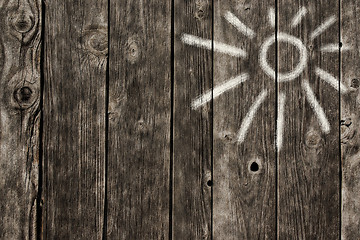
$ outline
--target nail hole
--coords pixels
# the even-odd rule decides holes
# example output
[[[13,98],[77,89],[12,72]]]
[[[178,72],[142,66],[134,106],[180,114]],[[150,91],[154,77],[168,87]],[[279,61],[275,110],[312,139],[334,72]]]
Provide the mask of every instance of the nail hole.
[[[344,45],[343,44],[341,41],[339,44],[340,48]]]
[[[257,172],[259,169],[259,165],[255,162],[253,162],[250,167],[250,170],[253,172]]]
[[[210,179],[208,182],[207,180],[207,184],[210,188],[213,184],[213,183]]]

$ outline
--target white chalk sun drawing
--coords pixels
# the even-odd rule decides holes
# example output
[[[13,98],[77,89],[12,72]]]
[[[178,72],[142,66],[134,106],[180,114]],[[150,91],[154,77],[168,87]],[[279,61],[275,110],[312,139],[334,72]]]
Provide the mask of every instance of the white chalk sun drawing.
[[[278,32],[265,39],[260,48],[259,55],[259,64],[262,70],[271,78],[275,80],[277,76],[278,82],[287,82],[292,81],[300,77],[304,70],[308,62],[308,56],[307,49],[303,42],[297,37],[282,32]],[[295,68],[288,72],[284,73],[275,71],[267,61],[267,54],[269,49],[276,41],[276,36],[278,42],[285,42],[296,47],[299,53],[299,62]],[[206,49],[236,57],[243,58],[247,58],[247,52],[243,49],[223,43],[217,41],[213,41],[189,34],[183,33],[181,37],[182,42],[188,45]],[[243,73],[216,86],[194,99],[191,105],[194,110],[199,108],[203,105],[215,98],[247,81],[250,77],[248,73]],[[326,134],[330,132],[330,124],[324,111],[317,99],[307,79],[303,79],[301,83],[306,98],[313,110],[322,131]],[[246,115],[243,119],[237,137],[238,143],[242,143],[245,139],[248,131],[253,119],[261,105],[266,99],[268,95],[268,90],[264,89],[256,98]],[[276,146],[279,152],[282,145],[286,97],[286,94],[282,92],[278,94],[278,113],[276,135]],[[231,12],[227,11],[224,15],[224,18],[241,33],[250,39],[255,37],[256,33]],[[319,78],[327,83],[342,94],[348,91],[347,87],[340,82],[337,78],[319,67],[315,67],[315,73]],[[310,34],[311,42],[318,37],[337,21],[336,16],[330,16]],[[319,50],[324,53],[333,53],[341,51],[346,51],[352,49],[348,46],[342,46],[338,43],[324,45]],[[291,22],[291,28],[298,26],[307,13],[306,7],[301,7]],[[271,7],[268,12],[268,20],[271,27],[275,28],[275,10]]]

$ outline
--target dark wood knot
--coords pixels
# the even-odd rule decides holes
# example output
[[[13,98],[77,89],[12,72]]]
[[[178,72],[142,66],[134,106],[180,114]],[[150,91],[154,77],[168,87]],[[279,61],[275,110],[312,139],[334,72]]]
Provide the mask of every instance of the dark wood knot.
[[[139,45],[136,40],[132,39],[130,39],[127,41],[126,48],[126,55],[129,62],[133,64],[137,62],[140,57],[141,53]]]
[[[33,92],[32,92],[31,88],[27,87],[23,87],[21,88],[16,91],[15,92],[15,96],[16,100],[20,103],[27,102],[31,99],[31,96]]]
[[[15,100],[20,108],[21,109],[26,109],[32,106],[36,100],[37,98],[37,91],[31,87],[29,86],[24,86],[16,89],[13,94]]]
[[[320,148],[318,147],[322,146],[322,138],[320,134],[316,131],[309,131],[306,135],[305,139],[305,143],[307,147],[312,148]]]
[[[30,31],[33,28],[34,24],[34,19],[30,16],[27,14],[21,14],[12,19],[12,24],[15,30],[20,33],[26,33]]]
[[[355,78],[351,80],[351,85],[349,86],[356,89],[359,88],[360,83],[359,80],[360,79]]]
[[[86,30],[83,38],[85,47],[89,50],[89,51],[97,56],[106,56],[108,53],[108,37],[107,30],[99,27],[100,28],[94,28],[87,31]]]
[[[354,138],[355,134],[355,131],[353,127],[352,120],[351,118],[346,118],[340,121],[340,131],[341,135],[340,140],[341,138],[341,143],[345,144],[347,143]]]
[[[27,43],[31,40],[32,40],[34,36],[37,31],[37,21],[39,20],[30,10],[24,9],[22,10],[17,10],[9,14],[8,20],[8,24],[10,27],[10,31],[12,35],[16,37],[19,41],[22,41],[22,43]]]
[[[209,5],[207,1],[200,1],[196,3],[196,7],[195,18],[199,19],[200,20],[205,19],[208,15],[209,9]]]

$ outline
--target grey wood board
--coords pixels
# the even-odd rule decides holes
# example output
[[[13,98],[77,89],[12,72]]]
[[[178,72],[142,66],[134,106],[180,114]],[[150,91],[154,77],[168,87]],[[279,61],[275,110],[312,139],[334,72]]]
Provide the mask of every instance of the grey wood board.
[[[338,239],[340,226],[340,197],[339,192],[340,184],[339,173],[340,169],[339,140],[339,92],[328,81],[330,77],[320,78],[325,74],[319,74],[318,68],[339,80],[339,51],[329,52],[322,51],[323,47],[329,44],[338,44],[339,38],[339,2],[335,0],[327,1],[302,1],[278,0],[278,19],[279,31],[290,35],[300,40],[306,50],[299,50],[287,41],[278,43],[278,60],[279,72],[288,72],[296,68],[301,61],[302,52],[307,56],[303,70],[298,77],[288,81],[278,81],[278,96],[282,93],[286,95],[283,126],[283,145],[278,154],[278,227],[280,239]],[[306,13],[300,18],[299,24],[292,25],[294,18],[303,7],[306,8]],[[318,26],[324,26],[319,30]]]
[[[38,215],[37,206],[39,202],[38,195],[39,177],[39,133],[40,113],[39,109],[40,97],[40,67],[41,33],[41,1],[37,0],[29,1],[1,1],[0,6],[0,27],[2,31],[0,38],[0,207],[1,211],[0,226],[0,239],[37,239],[37,219]]]
[[[110,18],[109,93],[108,165],[107,212],[107,230],[106,235],[108,239],[169,239],[170,187],[170,133],[171,99],[171,1],[116,1],[110,0]]]
[[[200,95],[212,89],[212,55],[211,51],[187,44],[183,40],[185,36],[191,35],[212,41],[212,8],[211,1],[201,0],[182,1],[175,0],[174,11],[174,39],[175,43],[174,68],[174,151],[173,155],[174,163],[173,171],[174,175],[173,182],[173,239],[211,239],[212,222],[212,197],[211,193],[212,169],[212,106],[210,102],[196,109],[191,107],[194,100]]]
[[[296,0],[213,0],[164,1],[66,0],[0,0],[0,161],[0,239],[309,239],[359,239],[359,215],[359,95],[360,79],[358,75],[359,50],[358,17],[360,6],[355,0],[322,0],[316,1]]]
[[[106,0],[68,1],[56,0],[45,2],[44,58],[43,123],[43,213],[43,239],[99,239],[103,236],[105,188],[105,153],[106,93],[106,73],[108,44],[107,37],[107,22],[108,5]]]
[[[341,239],[347,240],[360,238],[360,223],[359,219],[360,211],[359,190],[360,184],[359,171],[360,161],[359,145],[360,141],[359,136],[359,103],[360,99],[359,90],[359,72],[360,68],[359,63],[359,49],[360,37],[358,28],[359,24],[360,5],[358,1],[340,0],[341,32],[342,51],[341,56],[341,81],[349,91],[345,94],[341,95],[340,99],[341,103],[340,107],[341,113],[340,123],[341,125],[341,146],[342,180],[341,191],[342,195],[341,216]]]
[[[268,12],[271,8],[275,9],[275,1],[269,0],[267,1],[215,1],[214,40],[240,48],[247,52],[247,56],[238,58],[221,53],[215,52],[214,57],[214,87],[219,86],[236,77],[247,74],[246,80],[214,100],[214,201],[213,205],[214,219],[214,239],[276,239],[276,189],[275,182],[276,178],[275,143],[275,117],[276,101],[275,80],[270,77],[261,69],[259,53],[264,41],[275,34],[275,27],[270,24],[268,17]],[[275,67],[276,59],[275,45],[267,55],[267,61]],[[248,29],[239,30],[234,17],[241,21]]]

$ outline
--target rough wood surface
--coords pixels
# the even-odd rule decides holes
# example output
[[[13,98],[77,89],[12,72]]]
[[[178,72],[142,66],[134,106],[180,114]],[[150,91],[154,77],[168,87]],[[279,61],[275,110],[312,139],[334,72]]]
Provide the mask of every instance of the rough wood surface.
[[[209,102],[197,109],[191,109],[192,100],[212,88],[212,55],[211,51],[184,44],[181,40],[183,34],[189,34],[212,41],[212,10],[211,1],[203,0],[197,0],[185,1],[175,0],[174,11],[175,24],[174,25],[175,36],[174,106],[174,155],[173,208],[173,239],[211,239],[211,209],[212,197],[211,193],[212,169],[211,163],[212,159],[212,106]]]
[[[1,213],[0,222],[0,239],[36,239],[36,229],[38,197],[39,146],[39,130],[40,74],[41,26],[41,0],[20,0],[18,1],[0,1],[0,27],[2,31],[0,38],[0,209]]]
[[[284,239],[360,239],[360,151],[360,125],[359,26],[360,3],[356,0],[192,0],[150,1],[96,0],[0,0],[0,151],[0,239]],[[291,75],[284,82],[282,73],[296,69],[301,58],[300,50],[307,54],[298,76]],[[224,83],[237,78],[240,83],[227,89]],[[266,72],[266,62],[275,74]],[[207,93],[209,100],[198,100]]]
[[[343,47],[351,47],[350,51],[343,51],[341,57],[341,77],[342,81],[349,89],[349,93],[341,96],[341,143],[342,165],[342,214],[341,239],[345,240],[360,239],[360,199],[359,195],[360,191],[360,148],[360,138],[359,134],[360,124],[360,110],[359,106],[360,100],[360,95],[359,91],[360,83],[360,79],[359,75],[360,67],[359,63],[360,57],[359,47],[360,41],[360,31],[358,27],[360,23],[359,15],[360,13],[360,2],[353,0],[342,0],[340,5],[341,13],[341,41]]]
[[[100,239],[103,233],[105,186],[105,129],[107,48],[108,44],[107,37],[107,1],[103,0],[72,1],[52,0],[45,2],[46,7],[45,11],[44,60],[43,135],[43,210],[43,239]]]
[[[308,58],[305,69],[299,77],[291,81],[278,83],[278,92],[286,94],[284,125],[284,137],[282,149],[278,155],[278,219],[279,239],[339,239],[340,218],[339,173],[340,159],[339,150],[339,93],[330,84],[319,78],[315,71],[318,66],[339,80],[339,51],[328,53],[320,51],[322,47],[328,44],[338,44],[339,38],[339,7],[338,0],[304,1],[278,0],[278,18],[279,32],[290,34],[300,39],[306,45]],[[295,68],[299,62],[299,52],[292,44],[278,43],[278,63],[280,72],[285,72]],[[323,110],[330,125],[330,133],[325,133],[316,114],[320,109],[315,110],[308,100],[304,85],[307,80],[313,93]],[[311,36],[313,31],[332,16],[336,18],[336,22],[329,27],[313,40]],[[306,7],[307,13],[296,27],[291,27],[292,20],[301,7]]]
[[[245,73],[249,74],[249,79],[233,89],[225,93],[214,100],[214,200],[213,208],[214,220],[214,239],[276,239],[276,225],[275,149],[274,145],[275,133],[275,105],[276,101],[275,80],[266,75],[259,65],[259,54],[262,43],[267,38],[275,34],[275,28],[270,25],[267,14],[269,9],[275,7],[275,1],[225,1],[215,1],[214,40],[242,48],[249,54],[246,58],[237,58],[220,53],[214,53],[214,88],[232,78]],[[258,97],[265,89],[267,93],[266,99],[260,106],[253,118],[247,133],[242,143],[238,141],[238,136],[249,111]],[[255,35],[252,39],[239,31],[225,19],[228,10],[248,27],[253,30]],[[275,64],[275,47],[268,55],[268,62]]]
[[[118,1],[110,0],[110,21],[109,90],[109,136],[108,153],[107,230],[106,234],[108,239],[167,239],[169,235],[169,208],[170,138],[171,92],[171,1]]]

